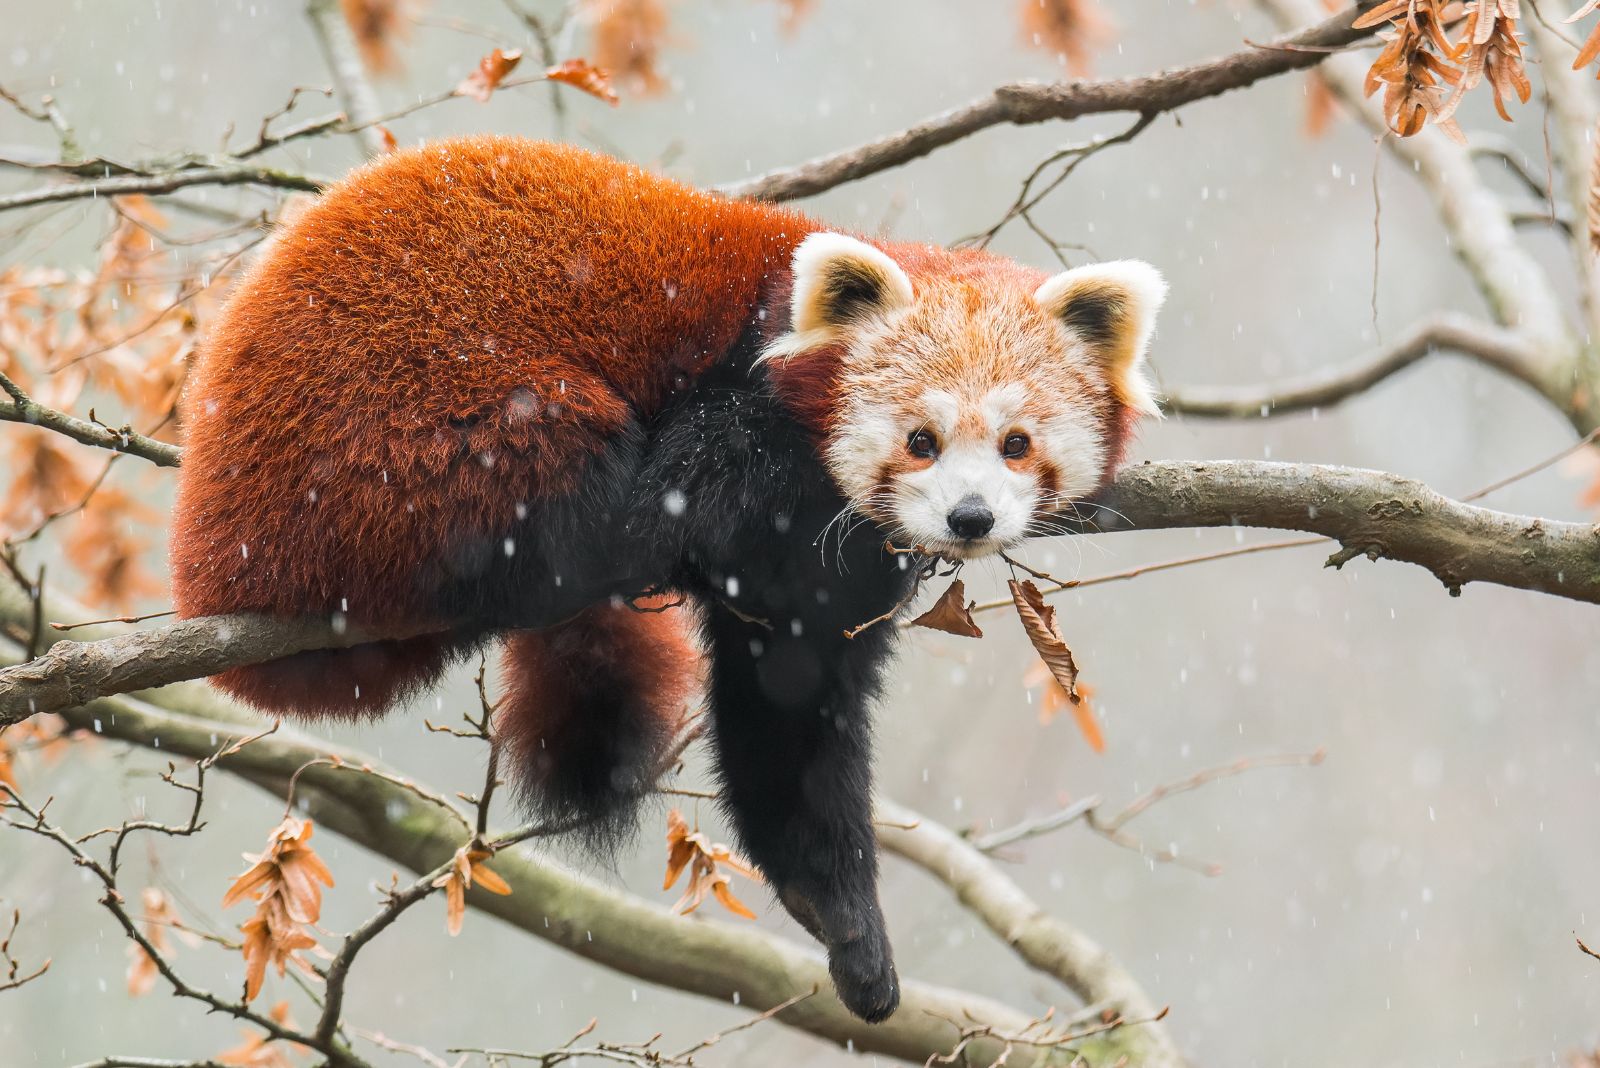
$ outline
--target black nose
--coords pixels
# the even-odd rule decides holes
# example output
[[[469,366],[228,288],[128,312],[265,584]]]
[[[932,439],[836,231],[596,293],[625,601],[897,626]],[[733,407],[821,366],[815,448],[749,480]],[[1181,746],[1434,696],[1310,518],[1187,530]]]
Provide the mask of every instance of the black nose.
[[[957,536],[966,539],[976,539],[986,536],[994,525],[994,517],[983,498],[976,494],[969,494],[957,503],[947,516],[948,527]]]

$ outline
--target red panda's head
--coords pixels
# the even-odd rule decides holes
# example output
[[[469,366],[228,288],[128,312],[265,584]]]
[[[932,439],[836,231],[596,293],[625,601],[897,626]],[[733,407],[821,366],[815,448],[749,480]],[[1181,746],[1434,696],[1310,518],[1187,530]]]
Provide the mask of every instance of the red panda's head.
[[[1047,515],[1091,494],[1112,475],[1133,418],[1158,411],[1144,368],[1144,353],[1167,287],[1154,267],[1135,261],[1100,263],[1047,276],[994,256],[915,246],[888,246],[890,252],[852,237],[826,232],[808,236],[794,252],[789,330],[770,341],[764,353],[784,394],[804,393],[829,471],[855,509],[873,518],[898,544],[918,545],[952,558],[979,557],[1005,548],[1036,532]]]

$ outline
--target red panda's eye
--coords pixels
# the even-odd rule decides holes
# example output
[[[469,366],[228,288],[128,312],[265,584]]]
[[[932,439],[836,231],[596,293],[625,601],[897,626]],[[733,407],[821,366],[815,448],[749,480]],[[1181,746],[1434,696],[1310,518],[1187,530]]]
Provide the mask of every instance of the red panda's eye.
[[[1017,433],[1009,435],[1004,441],[1002,451],[1004,456],[1009,459],[1020,458],[1026,454],[1030,446],[1030,440],[1026,434]]]
[[[912,455],[921,458],[934,458],[938,452],[938,445],[937,440],[933,434],[925,429],[913,433],[908,440],[908,448]]]

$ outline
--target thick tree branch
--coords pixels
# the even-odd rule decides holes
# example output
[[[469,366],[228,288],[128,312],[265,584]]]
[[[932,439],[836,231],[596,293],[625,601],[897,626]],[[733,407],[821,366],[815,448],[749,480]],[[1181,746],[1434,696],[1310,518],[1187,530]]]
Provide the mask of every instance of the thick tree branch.
[[[1123,471],[1101,500],[1062,518],[1094,531],[1219,526],[1250,526],[1305,531],[1336,539],[1344,547],[1328,561],[1338,567],[1359,555],[1408,562],[1427,568],[1455,594],[1468,582],[1488,582],[1600,604],[1600,527],[1513,515],[1460,503],[1438,494],[1420,482],[1381,472],[1320,465],[1239,461],[1145,463]],[[331,621],[234,615],[193,619],[100,641],[58,643],[36,660],[0,672],[0,724],[20,721],[36,713],[62,710],[95,698],[187,680],[317,647],[346,646],[374,638],[411,636],[434,628],[413,626],[396,632],[357,632]]]
[[[1465,504],[1442,496],[1420,482],[1383,472],[1333,466],[1255,461],[1180,461],[1144,463],[1123,470],[1084,526],[1099,531],[1242,525],[1314,532],[1339,541],[1343,547],[1327,563],[1337,567],[1359,555],[1412,563],[1428,569],[1455,595],[1466,582],[1487,582],[1600,604],[1600,526],[1513,515]]]
[[[780,202],[810,196],[909,162],[990,127],[1006,124],[1026,125],[1110,112],[1133,112],[1152,115],[1247,86],[1268,77],[1316,65],[1332,50],[1359,40],[1372,33],[1350,28],[1358,11],[1374,5],[1375,0],[1366,0],[1305,30],[1263,46],[1253,46],[1218,59],[1141,77],[1049,83],[1021,82],[1001,86],[982,98],[871,142],[798,165],[717,187],[728,195]]]
[[[40,658],[0,672],[0,725],[17,722],[33,714],[70,707],[104,695],[132,692],[212,675],[232,667],[278,658],[310,649],[345,647],[380,638],[403,638],[442,629],[437,623],[373,632],[345,626],[337,619],[277,619],[253,615],[225,615],[186,620],[151,630],[129,632],[118,637],[88,642],[58,642]]]
[[[31,424],[69,437],[84,444],[140,457],[160,466],[177,466],[181,450],[177,447],[140,434],[127,427],[113,429],[104,425],[85,421],[39,404],[6,375],[0,373],[0,392],[8,398],[0,404],[0,420]]]
[[[901,1009],[883,1025],[868,1025],[852,1017],[834,997],[825,965],[818,956],[760,930],[678,916],[661,906],[597,883],[543,856],[508,850],[497,854],[493,867],[514,889],[505,897],[469,891],[468,904],[528,933],[624,974],[728,1003],[734,998],[751,1011],[770,1009],[800,993],[821,990],[777,1015],[779,1021],[839,1044],[920,1063],[951,1048],[960,1036],[954,1021],[990,1027],[998,1035],[1022,1033],[1032,1022],[1024,1014],[986,998],[915,981],[902,982]],[[428,873],[448,861],[464,839],[461,822],[393,780],[352,770],[382,763],[358,751],[333,747],[282,729],[216,762],[218,767],[249,780],[281,800],[291,776],[301,769],[295,795],[316,822],[413,871]],[[98,700],[65,713],[71,726],[171,754],[203,759],[232,738],[255,733],[259,723],[240,723],[237,713],[212,720],[174,713],[123,696]],[[1139,1051],[1135,1036],[1152,1033],[1150,1028],[1134,1026],[1085,1040],[1080,1047],[1093,1063],[1116,1063],[1117,1052]],[[1017,1047],[1008,1065],[1046,1064],[1048,1051]],[[1002,1038],[981,1039],[972,1055],[987,1064],[1002,1053]],[[313,761],[338,756],[343,768]]]
[[[1237,387],[1195,386],[1169,391],[1162,405],[1168,413],[1217,418],[1265,418],[1334,405],[1374,386],[1433,353],[1448,351],[1470,356],[1539,390],[1540,383],[1534,372],[1535,359],[1531,349],[1516,333],[1457,314],[1442,314],[1418,324],[1390,344],[1345,364],[1336,365],[1268,386]]]

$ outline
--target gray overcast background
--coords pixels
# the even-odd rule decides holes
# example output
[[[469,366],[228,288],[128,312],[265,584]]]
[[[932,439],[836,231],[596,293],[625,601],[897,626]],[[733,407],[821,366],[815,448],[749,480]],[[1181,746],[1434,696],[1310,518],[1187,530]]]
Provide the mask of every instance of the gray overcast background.
[[[1065,719],[1041,728],[1021,682],[1032,656],[1014,619],[991,616],[982,643],[922,634],[909,641],[880,719],[879,778],[887,794],[953,824],[1002,825],[1093,792],[1117,806],[1153,785],[1238,756],[1328,747],[1323,767],[1255,772],[1163,804],[1132,826],[1149,841],[1222,863],[1220,878],[1149,862],[1074,828],[1023,846],[1011,871],[1044,904],[1097,937],[1139,977],[1199,1066],[1551,1064],[1553,1052],[1600,1042],[1600,969],[1574,949],[1573,931],[1599,938],[1600,618],[1592,606],[1477,585],[1453,600],[1425,571],[1385,562],[1324,571],[1321,549],[1299,549],[1144,577],[1060,598],[1063,627],[1099,697],[1109,749],[1095,756]],[[1315,143],[1301,135],[1304,78],[1295,74],[1189,108],[1086,164],[1040,211],[1054,231],[1105,258],[1139,256],[1161,266],[1173,286],[1153,355],[1166,384],[1254,382],[1347,359],[1372,344],[1373,140],[1346,121]],[[822,0],[795,36],[783,36],[774,2],[685,0],[675,4],[670,95],[613,109],[570,93],[571,137],[705,183],[732,180],[885,133],[1013,78],[1055,76],[1052,57],[1022,45],[1012,2]],[[294,86],[329,80],[296,0],[0,2],[0,84],[30,93],[53,86],[90,152],[126,157],[214,145],[230,123],[243,141]],[[611,974],[475,914],[447,939],[440,902],[428,902],[366,953],[352,981],[350,1019],[426,1046],[553,1047],[596,1015],[601,1038],[633,1042],[661,1030],[678,1049],[744,1013]],[[1570,441],[1570,429],[1529,394],[1459,360],[1436,357],[1336,411],[1257,424],[1170,421],[1144,430],[1135,457],[1266,457],[1382,467],[1461,493],[1544,457]],[[239,1027],[157,994],[131,1001],[124,992],[125,947],[61,853],[10,834],[0,838],[0,897],[29,916],[27,946],[56,958],[48,978],[0,999],[0,1062],[29,1066],[73,1063],[112,1053],[197,1057],[237,1043]],[[1045,152],[1123,123],[1120,118],[986,132],[932,157],[802,204],[835,224],[945,242],[991,225]],[[903,974],[975,989],[1035,1012],[1072,1003],[1063,990],[1017,962],[934,881],[890,858],[883,890]],[[1421,195],[1394,161],[1383,160],[1380,329],[1388,337],[1433,309],[1481,310]],[[1098,72],[1136,73],[1232,50],[1273,31],[1243,3],[1106,0],[1121,29]],[[214,925],[231,930],[245,911],[217,909],[242,849],[256,849],[281,806],[221,777],[211,798],[212,828],[195,842],[160,844],[163,871]],[[176,810],[151,774],[160,761],[103,744],[36,778],[57,796],[55,817],[83,830],[114,821],[148,795],[156,812]],[[420,712],[337,735],[445,789],[476,789],[482,755],[473,745],[425,734]],[[1262,535],[1182,531],[1038,543],[1027,558],[1059,573],[1089,575]],[[402,143],[472,131],[552,134],[547,93],[530,87],[478,104],[457,100],[392,125]],[[488,46],[454,31],[417,28],[402,79],[379,84],[388,108],[453,84]],[[340,880],[325,902],[324,925],[344,931],[370,911],[391,867],[327,833],[316,841]],[[771,1024],[728,1040],[705,1058],[711,1064],[848,1065],[855,1056]],[[1578,519],[1576,478],[1554,469],[1498,495],[1498,507]],[[657,812],[610,878],[660,902],[663,821]],[[338,175],[356,159],[343,140],[301,143],[291,158],[311,173]],[[1542,161],[1539,112],[1508,128],[1475,106],[1464,127],[1511,135]],[[195,977],[237,989],[236,957],[183,950]],[[499,4],[439,2],[425,11],[514,30]],[[99,214],[42,255],[56,263],[82,263]],[[1037,265],[1052,263],[1044,245],[1018,225],[998,247]],[[0,110],[0,144],[43,144],[38,128]],[[805,938],[757,889],[746,889],[765,926]],[[979,595],[993,595],[1003,576],[994,566],[973,569]],[[211,190],[213,204],[263,203],[261,193]],[[465,675],[447,690],[446,707],[471,700]],[[1539,237],[1538,253],[1565,271],[1562,249]]]

